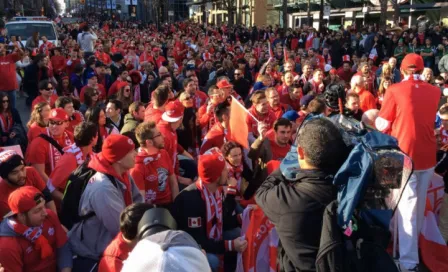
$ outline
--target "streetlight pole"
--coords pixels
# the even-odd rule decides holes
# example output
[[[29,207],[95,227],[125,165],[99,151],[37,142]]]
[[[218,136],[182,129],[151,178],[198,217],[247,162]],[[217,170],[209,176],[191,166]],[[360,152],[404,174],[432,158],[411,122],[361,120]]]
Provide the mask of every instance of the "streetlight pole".
[[[307,3],[307,24],[310,28],[311,26],[311,17],[310,4],[311,6],[310,0],[308,0]]]

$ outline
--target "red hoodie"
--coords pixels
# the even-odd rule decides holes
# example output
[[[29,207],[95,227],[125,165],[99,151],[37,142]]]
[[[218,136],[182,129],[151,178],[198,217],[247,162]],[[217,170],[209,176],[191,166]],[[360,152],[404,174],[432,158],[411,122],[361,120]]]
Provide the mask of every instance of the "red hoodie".
[[[112,176],[119,180],[119,181],[125,185],[125,191],[123,195],[126,206],[128,206],[132,204],[131,184],[129,179],[129,175],[127,171],[120,176],[115,170],[112,166],[110,162],[103,158],[102,153],[96,155],[92,155],[88,167],[98,172]],[[118,190],[122,191],[121,189]]]
[[[169,177],[174,174],[174,170],[172,161],[166,150],[161,149],[158,153],[150,155],[140,148],[135,161],[136,163],[134,168],[130,171],[131,175],[140,191],[145,191],[144,198],[146,203],[161,205],[172,203],[172,195]]]

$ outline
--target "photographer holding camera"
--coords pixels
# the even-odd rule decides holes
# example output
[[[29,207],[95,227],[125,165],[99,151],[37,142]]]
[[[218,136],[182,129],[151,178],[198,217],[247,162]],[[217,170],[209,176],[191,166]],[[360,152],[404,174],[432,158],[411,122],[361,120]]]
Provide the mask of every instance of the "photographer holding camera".
[[[346,159],[349,151],[343,140],[342,136],[337,128],[330,120],[318,118],[307,122],[299,131],[297,152],[300,169],[293,180],[286,178],[279,169],[273,172],[263,183],[256,193],[256,201],[270,221],[274,224],[280,240],[278,247],[278,263],[281,271],[316,271],[316,257],[318,252],[322,226],[323,215],[326,205],[336,198],[336,189],[332,184],[334,175]]]

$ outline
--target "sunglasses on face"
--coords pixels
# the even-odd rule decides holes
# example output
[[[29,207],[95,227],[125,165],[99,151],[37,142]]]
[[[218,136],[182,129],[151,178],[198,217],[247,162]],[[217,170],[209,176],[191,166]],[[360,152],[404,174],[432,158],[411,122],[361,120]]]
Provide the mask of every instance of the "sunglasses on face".
[[[50,120],[49,123],[51,125],[57,125],[58,126],[63,124],[65,122],[63,121],[56,121]]]
[[[48,87],[43,90],[50,91],[54,89],[52,87]]]
[[[233,74],[236,76],[240,76],[242,74],[237,73]]]
[[[100,94],[96,92],[91,95],[93,96],[98,96]]]
[[[2,103],[9,103],[9,100],[2,100]]]
[[[129,89],[124,89],[125,92],[129,92],[131,90]]]

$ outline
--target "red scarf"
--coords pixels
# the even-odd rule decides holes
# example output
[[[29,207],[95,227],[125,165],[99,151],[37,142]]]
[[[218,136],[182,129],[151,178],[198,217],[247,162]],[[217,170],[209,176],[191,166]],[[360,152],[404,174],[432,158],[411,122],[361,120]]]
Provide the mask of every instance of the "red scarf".
[[[207,238],[212,240],[219,241],[223,239],[222,235],[223,233],[223,226],[222,203],[222,195],[220,190],[217,190],[213,195],[203,183],[201,179],[197,179],[199,180],[195,183],[197,187],[201,193],[202,198],[205,202],[206,206],[206,220],[207,220],[206,224]],[[213,222],[216,217],[216,224],[213,225],[212,221]]]
[[[11,219],[7,219],[7,223],[12,230],[17,234],[23,237],[29,241],[33,244],[36,250],[40,250],[41,254],[41,259],[45,259],[53,255],[53,249],[46,238],[42,234],[42,226],[36,227],[29,227],[21,224],[16,221]]]
[[[53,145],[49,143],[50,153],[49,152],[51,166],[51,170],[53,171],[57,162],[58,162],[62,155],[61,154]],[[65,145],[61,147],[63,147],[68,146],[72,144],[72,142],[69,137],[67,132],[65,130],[63,136],[64,137],[64,141]],[[53,138],[50,134],[48,127],[47,129],[47,134],[48,136]]]
[[[6,133],[9,132],[13,125],[13,120],[11,114],[7,114],[5,117],[5,114],[0,114],[0,127],[2,131]]]
[[[234,166],[228,162],[226,164],[228,171],[228,177],[230,178],[232,177],[236,179],[238,183],[237,184],[237,188],[240,193],[241,188],[242,174],[243,170],[243,166],[242,162],[239,166]]]

